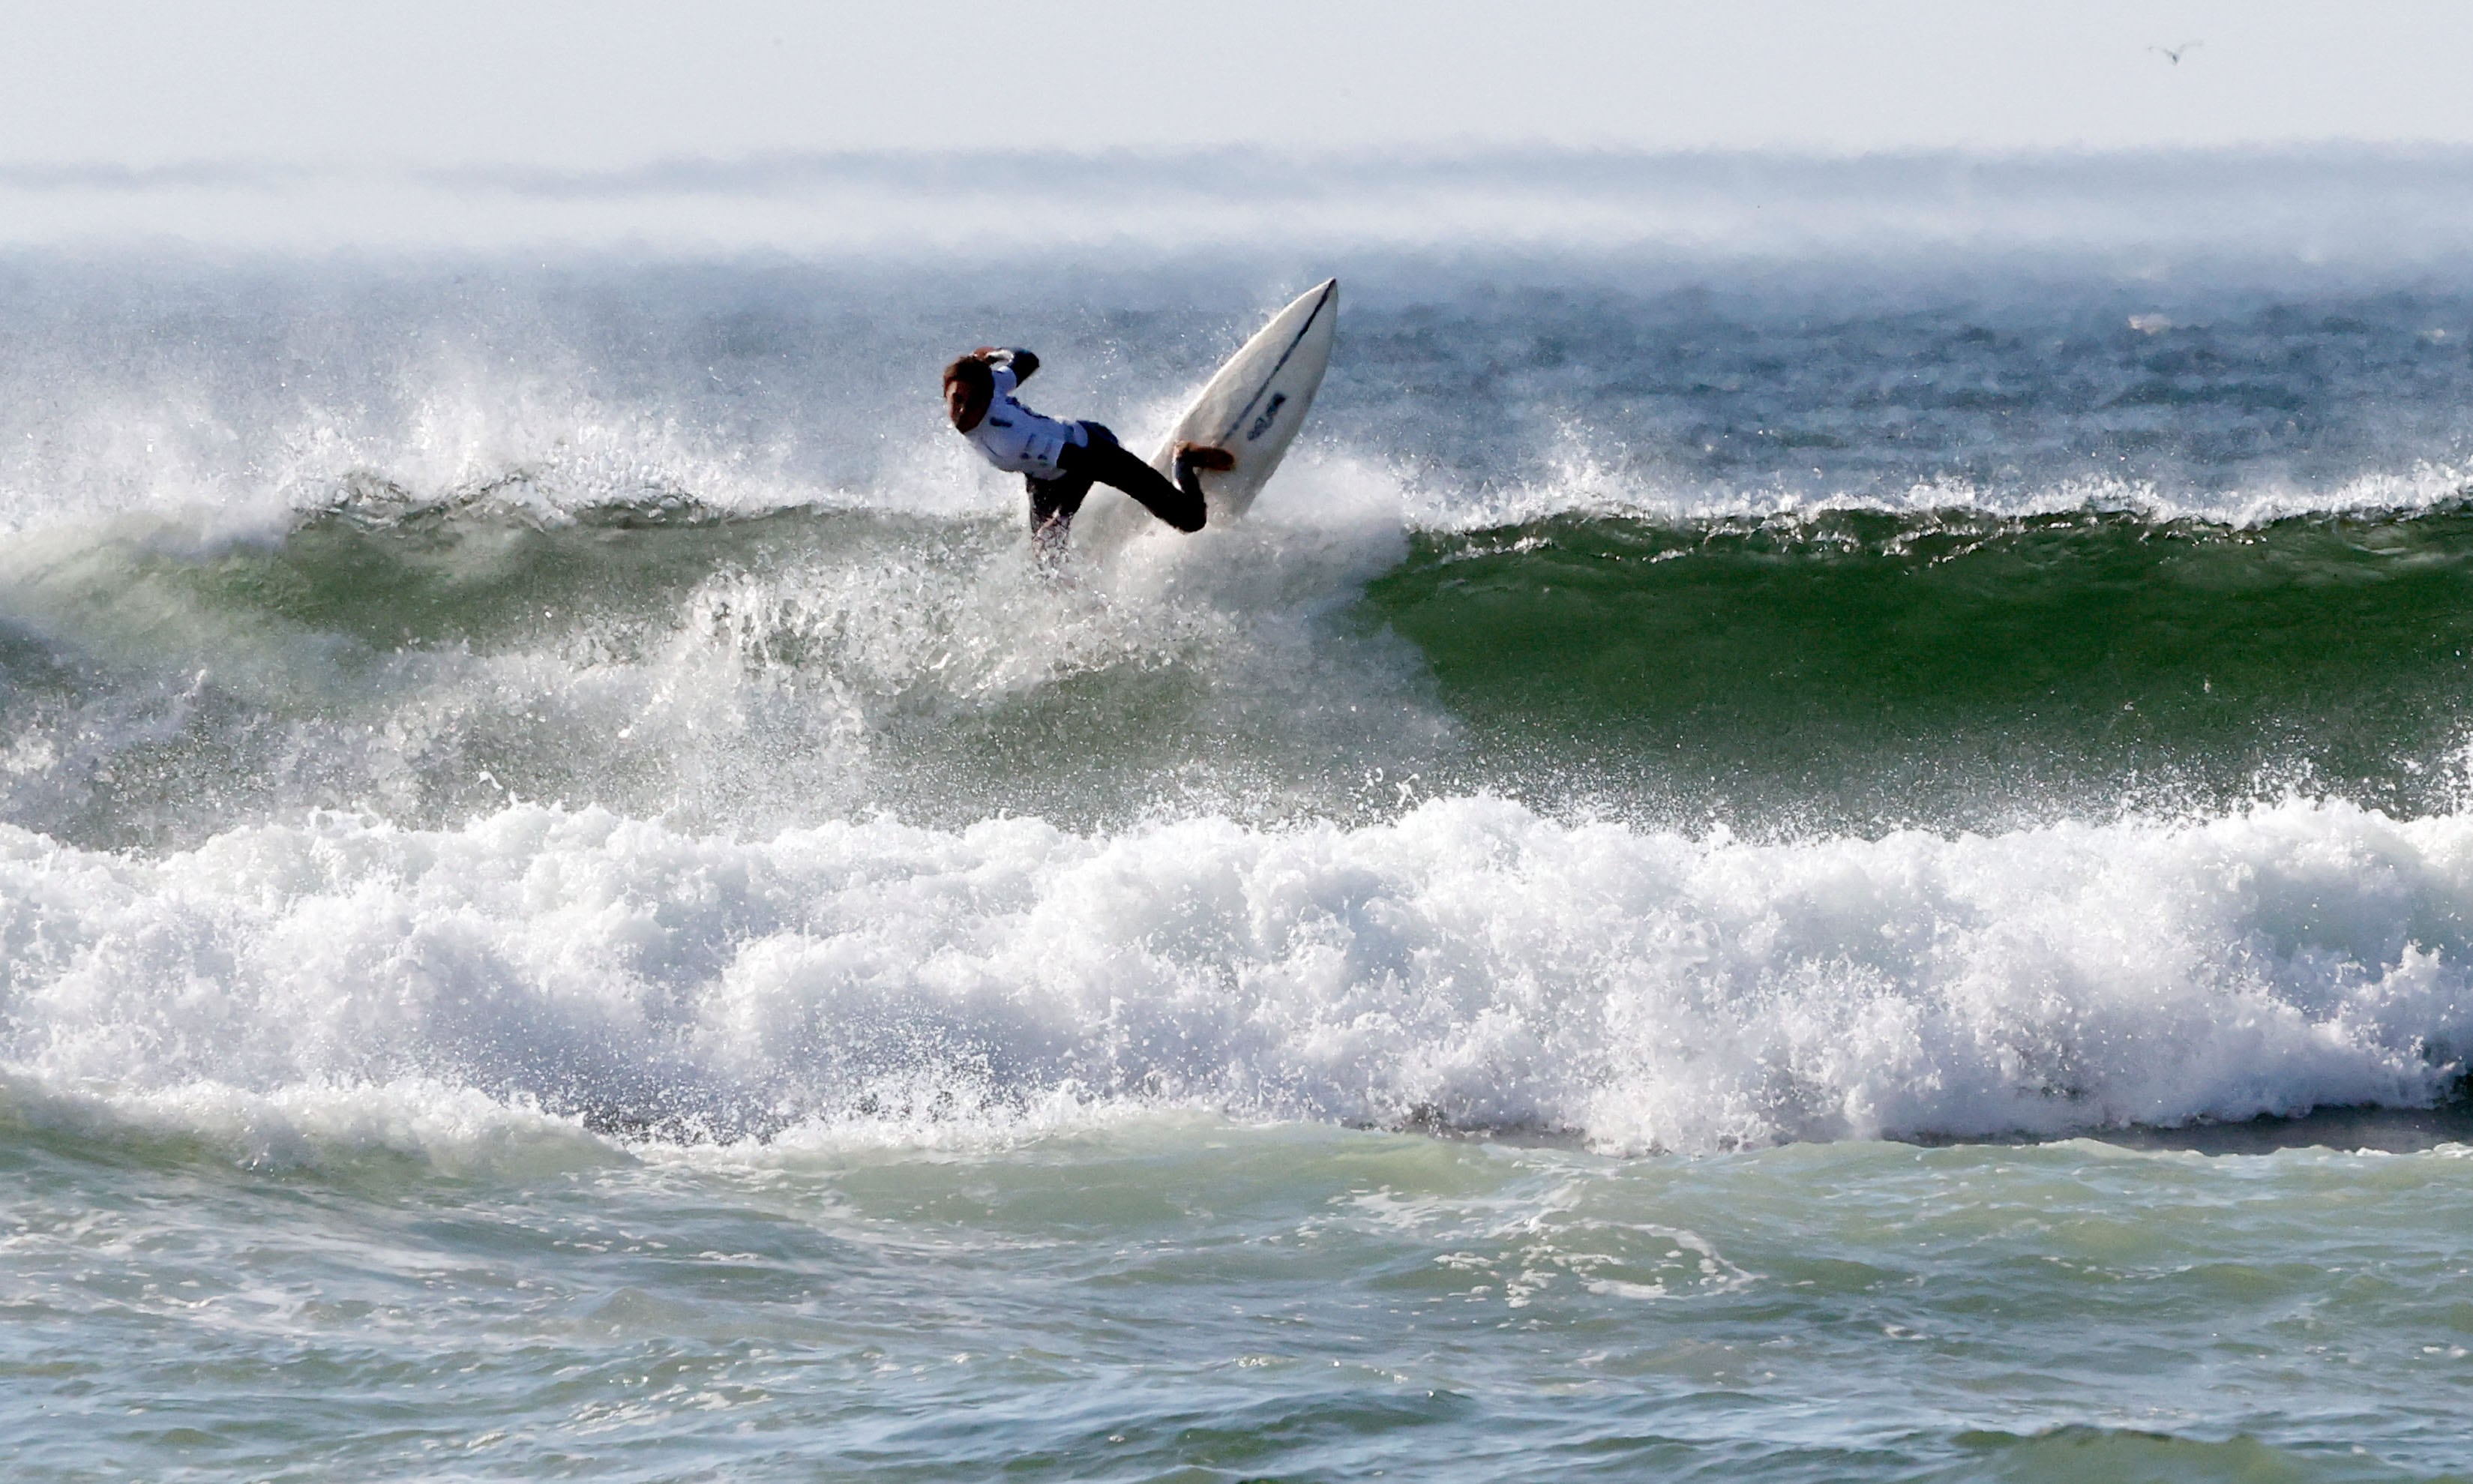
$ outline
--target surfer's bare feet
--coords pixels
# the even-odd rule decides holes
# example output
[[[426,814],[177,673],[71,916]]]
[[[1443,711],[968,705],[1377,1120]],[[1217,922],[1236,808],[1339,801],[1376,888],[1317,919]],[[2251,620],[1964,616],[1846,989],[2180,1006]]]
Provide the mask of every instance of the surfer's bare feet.
[[[1174,457],[1176,463],[1198,471],[1225,471],[1235,468],[1236,457],[1226,449],[1212,445],[1188,443],[1178,445]]]

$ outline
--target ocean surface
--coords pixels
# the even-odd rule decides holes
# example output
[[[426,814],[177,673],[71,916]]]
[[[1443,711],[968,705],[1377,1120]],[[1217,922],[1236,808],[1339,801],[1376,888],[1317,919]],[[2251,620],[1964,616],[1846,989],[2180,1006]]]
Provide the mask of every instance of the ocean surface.
[[[1680,184],[1623,195],[1571,161],[1522,187],[1597,232],[1573,247],[1433,219],[1278,242],[1259,180],[1242,240],[1079,241],[1000,262],[948,241],[682,247],[14,241],[0,251],[0,1444],[12,1479],[1205,1480],[2405,1480],[2473,1472],[2473,237],[2337,213],[2331,248],[2273,171],[2142,239],[2135,203],[2174,194],[2149,171],[2100,228],[2041,227],[2051,181],[2015,181],[1977,241],[1945,169],[1848,230],[1730,238],[1776,192],[1819,222],[1883,166],[1681,167],[1701,227],[1657,235]],[[935,371],[971,345],[1029,344],[1046,365],[1025,399],[1144,443],[1267,313],[1328,273],[1342,278],[1339,352],[1305,437],[1246,521],[1031,562],[1020,493],[942,425]]]

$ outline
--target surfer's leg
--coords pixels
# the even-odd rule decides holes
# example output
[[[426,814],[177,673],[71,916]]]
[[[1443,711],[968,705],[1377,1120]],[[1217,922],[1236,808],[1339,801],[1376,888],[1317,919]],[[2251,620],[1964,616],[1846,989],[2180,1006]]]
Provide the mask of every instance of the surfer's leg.
[[[1068,469],[1053,479],[1025,478],[1030,499],[1030,525],[1035,549],[1046,554],[1062,550],[1068,538],[1070,522],[1085,499],[1093,481],[1089,474]]]
[[[1068,450],[1066,467],[1129,495],[1162,520],[1188,534],[1203,529],[1207,519],[1206,501],[1190,467],[1184,459],[1178,462],[1178,480],[1173,483],[1118,444],[1110,431],[1099,424],[1085,422],[1089,440],[1087,446]]]

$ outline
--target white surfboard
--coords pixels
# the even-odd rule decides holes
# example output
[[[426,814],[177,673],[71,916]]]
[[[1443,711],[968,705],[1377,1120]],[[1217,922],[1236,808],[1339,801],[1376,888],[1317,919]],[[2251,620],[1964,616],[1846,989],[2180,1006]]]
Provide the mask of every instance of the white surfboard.
[[[1152,466],[1173,478],[1172,452],[1183,442],[1225,447],[1236,460],[1234,469],[1199,474],[1212,521],[1240,517],[1277,467],[1299,430],[1327,371],[1334,341],[1337,307],[1336,279],[1333,277],[1299,297],[1239,348],[1204,387],[1151,459]]]
[[[1181,442],[1225,447],[1237,461],[1230,470],[1198,473],[1212,525],[1241,516],[1273,474],[1303,423],[1327,370],[1334,343],[1337,293],[1335,278],[1324,281],[1290,303],[1230,357],[1199,393],[1151,458],[1151,465],[1173,480],[1172,453]],[[1170,531],[1134,502],[1100,487],[1074,526],[1075,544],[1105,549],[1143,530]]]

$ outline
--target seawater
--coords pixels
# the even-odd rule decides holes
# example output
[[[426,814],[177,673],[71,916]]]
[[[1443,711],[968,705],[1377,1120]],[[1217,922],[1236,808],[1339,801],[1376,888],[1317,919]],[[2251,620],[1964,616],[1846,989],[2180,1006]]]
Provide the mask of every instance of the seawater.
[[[1967,261],[1357,248],[1309,264],[1194,249],[1067,252],[996,275],[949,258],[12,251],[0,278],[0,1443],[25,1478],[2437,1478],[2473,1470],[2473,296],[2440,267],[2017,254]],[[934,371],[958,347],[1037,346],[1033,404],[1146,438],[1268,310],[1325,271],[1343,277],[1341,349],[1306,438],[1248,521],[1033,566],[1019,494],[940,425]]]

